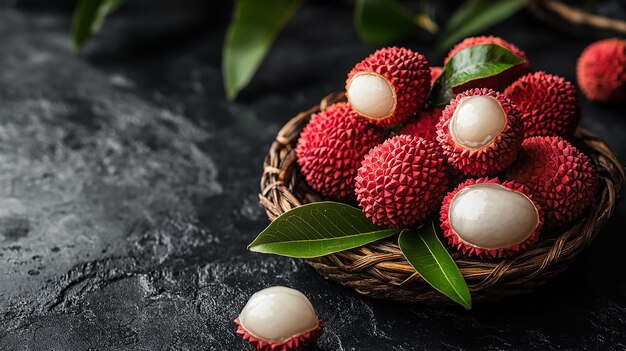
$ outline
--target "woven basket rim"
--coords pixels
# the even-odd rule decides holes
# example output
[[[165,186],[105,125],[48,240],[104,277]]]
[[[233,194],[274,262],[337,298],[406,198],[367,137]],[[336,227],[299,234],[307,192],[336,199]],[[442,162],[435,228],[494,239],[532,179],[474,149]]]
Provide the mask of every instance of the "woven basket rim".
[[[464,257],[458,251],[452,254],[471,291],[474,301],[493,300],[528,293],[565,270],[577,255],[588,246],[611,216],[621,195],[625,177],[624,167],[614,152],[599,138],[586,130],[579,128],[572,141],[593,160],[598,170],[599,186],[596,203],[575,223],[565,230],[543,233],[536,244],[515,256],[503,259],[489,260]],[[447,298],[432,289],[419,275],[404,258],[397,244],[395,237],[353,249],[306,261],[324,277],[354,289],[361,294],[387,300],[434,303],[448,302]],[[299,114],[286,123],[278,133],[265,160],[259,197],[270,219],[274,219],[292,208],[308,203],[325,200],[309,187],[301,175],[296,161],[295,146],[300,133],[311,117],[333,103],[345,100],[344,93],[332,93],[321,100],[319,104]]]

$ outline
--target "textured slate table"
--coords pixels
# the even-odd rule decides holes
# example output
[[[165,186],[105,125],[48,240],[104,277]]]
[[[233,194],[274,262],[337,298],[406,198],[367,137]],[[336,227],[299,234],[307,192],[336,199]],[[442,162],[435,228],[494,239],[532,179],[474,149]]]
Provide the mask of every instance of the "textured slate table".
[[[279,284],[301,289],[309,296],[328,327],[319,344],[319,350],[510,349],[587,349],[622,350],[626,348],[626,267],[624,260],[626,213],[622,205],[609,226],[565,274],[532,295],[500,303],[477,305],[473,311],[389,303],[367,299],[321,278],[301,261],[246,252],[245,247],[269,221],[256,201],[261,164],[272,138],[283,123],[330,91],[341,89],[349,67],[375,48],[359,43],[352,28],[350,5],[308,4],[285,30],[255,80],[236,104],[224,101],[218,61],[228,8],[207,9],[199,1],[175,11],[144,13],[129,7],[115,16],[79,58],[70,53],[68,41],[69,11],[63,6],[36,10],[25,1],[26,7],[0,10],[0,312],[0,350],[244,350],[247,345],[235,335],[233,320],[250,295],[261,288]],[[492,30],[525,48],[535,67],[574,79],[575,58],[590,39],[581,40],[535,21],[526,13]],[[583,102],[584,126],[601,135],[622,157],[626,157],[626,123],[623,110]],[[414,37],[408,44],[427,55],[431,50]]]

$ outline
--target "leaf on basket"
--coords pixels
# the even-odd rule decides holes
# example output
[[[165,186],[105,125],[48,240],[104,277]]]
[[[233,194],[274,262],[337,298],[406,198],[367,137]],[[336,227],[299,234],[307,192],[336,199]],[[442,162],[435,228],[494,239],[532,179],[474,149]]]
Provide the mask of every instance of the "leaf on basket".
[[[314,258],[358,247],[397,234],[400,229],[389,229],[377,227],[366,217],[360,209],[339,202],[317,202],[295,208],[285,213],[276,219],[248,246],[249,250],[256,252],[276,254],[284,256],[300,258]]]
[[[434,84],[429,97],[431,104],[438,106],[446,105],[450,101],[453,96],[452,88],[456,87],[477,79],[481,79],[499,74],[515,66],[522,64],[526,62],[522,57],[518,56],[509,50],[501,46],[494,44],[482,44],[463,49],[454,55],[445,66],[441,74]]]
[[[471,295],[468,287],[456,264],[443,245],[437,236],[432,222],[416,230],[404,229],[400,234],[398,242],[401,250],[408,261],[416,270],[424,280],[440,292],[467,309],[471,309]]]

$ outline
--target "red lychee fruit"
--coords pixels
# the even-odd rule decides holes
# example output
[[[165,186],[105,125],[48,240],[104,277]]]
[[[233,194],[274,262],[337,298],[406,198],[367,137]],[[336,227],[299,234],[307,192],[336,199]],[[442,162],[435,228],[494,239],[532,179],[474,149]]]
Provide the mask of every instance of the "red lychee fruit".
[[[477,37],[470,37],[465,39],[452,48],[444,60],[444,65],[457,53],[462,50],[469,47],[485,44],[493,44],[501,46],[507,49],[516,55],[524,59],[525,63],[515,66],[497,75],[480,79],[474,80],[453,89],[456,94],[474,88],[490,88],[500,92],[507,87],[510,83],[526,73],[530,72],[530,67],[526,54],[516,46],[505,40],[499,37],[493,36],[479,36]]]
[[[610,103],[622,103],[626,102],[626,40],[622,39],[615,38],[598,41],[588,46],[582,53],[577,64],[577,74],[578,84],[584,94],[589,100],[594,101]]]
[[[528,138],[534,136],[546,136],[551,135],[568,136],[574,133],[580,121],[580,106],[574,85],[564,78],[542,72],[537,72],[523,76],[513,83],[504,91],[504,95],[510,99],[521,111],[525,130],[524,137]]]
[[[415,114],[418,109],[422,108],[429,93],[431,82],[430,68],[424,56],[418,53],[404,48],[392,47],[378,50],[356,65],[349,74],[346,83],[346,91],[349,102],[357,112],[371,122],[380,126],[390,126],[400,124]]]
[[[534,197],[541,205],[545,213],[545,227],[560,227],[571,223],[579,217],[585,209],[595,201],[598,180],[595,168],[590,159],[569,142],[558,136],[545,136],[526,139],[523,143],[518,159],[506,174],[507,179],[514,180],[529,187],[533,193]]]
[[[309,123],[302,131],[296,147],[297,161],[308,184],[325,197],[343,201],[354,199],[354,180],[363,157],[371,148],[383,142],[383,134],[378,128],[359,117],[348,103],[338,103],[330,106],[324,111],[314,115]]]
[[[411,121],[403,126],[398,133],[402,135],[410,135],[423,138],[429,141],[437,143],[436,139],[437,133],[437,124],[441,116],[443,109],[438,108],[431,109],[419,112],[416,120]]]
[[[502,183],[496,179],[481,178],[476,180],[471,179],[466,181],[445,196],[440,214],[441,228],[450,245],[468,256],[476,256],[488,258],[499,258],[509,256],[526,248],[537,240],[543,221],[543,215],[541,207],[533,198],[528,188],[514,181],[507,181]]]
[[[440,121],[437,126],[437,139],[449,164],[467,175],[476,176],[494,175],[502,171],[512,164],[516,157],[523,139],[523,124],[521,118],[521,113],[510,100],[501,94],[490,89],[473,89],[457,95],[443,111]]]
[[[430,213],[436,209],[447,189],[446,165],[435,143],[408,135],[399,135],[387,140],[382,144],[372,149],[364,158],[356,179],[356,191],[357,199],[365,215],[372,220],[375,225],[398,228],[415,226],[426,218]]]

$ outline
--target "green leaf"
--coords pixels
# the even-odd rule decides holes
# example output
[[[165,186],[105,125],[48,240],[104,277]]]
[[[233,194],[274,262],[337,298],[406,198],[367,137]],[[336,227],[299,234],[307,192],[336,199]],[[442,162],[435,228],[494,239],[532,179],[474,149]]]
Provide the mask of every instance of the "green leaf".
[[[424,280],[440,292],[467,309],[471,309],[471,296],[467,285],[456,264],[440,241],[436,234],[434,226],[432,223],[426,224],[417,230],[404,229],[399,236],[399,245],[405,257],[421,276]]]
[[[489,0],[468,0],[461,6],[457,10],[450,19],[441,33],[437,47],[440,50],[446,49],[466,37],[480,32],[510,17],[525,5],[526,0],[501,0],[497,1]]]
[[[434,105],[441,106],[447,104],[453,96],[452,88],[462,85],[470,81],[496,75],[515,66],[527,62],[521,57],[516,55],[506,48],[493,44],[483,44],[466,48],[455,54],[448,62],[445,66],[440,76],[435,82],[431,91],[429,101]]]
[[[227,31],[223,51],[223,78],[227,96],[230,100],[234,100],[242,88],[248,85],[266,55],[279,32],[302,4],[303,0],[238,0],[235,6],[233,18]]]
[[[98,32],[103,24],[106,16],[121,6],[126,0],[80,0],[74,14],[72,29],[72,40],[73,48],[76,52],[81,48],[91,35]]]
[[[285,213],[273,221],[248,247],[250,251],[300,258],[310,258],[323,256],[357,247],[397,234],[400,229],[385,229],[376,226],[366,217],[360,209],[338,202],[317,202],[295,208]]]
[[[413,29],[416,25],[414,15],[409,11],[394,0],[357,0],[355,10],[355,16],[354,20],[357,31],[362,39],[366,42],[374,44],[382,44],[387,43],[404,35]]]

